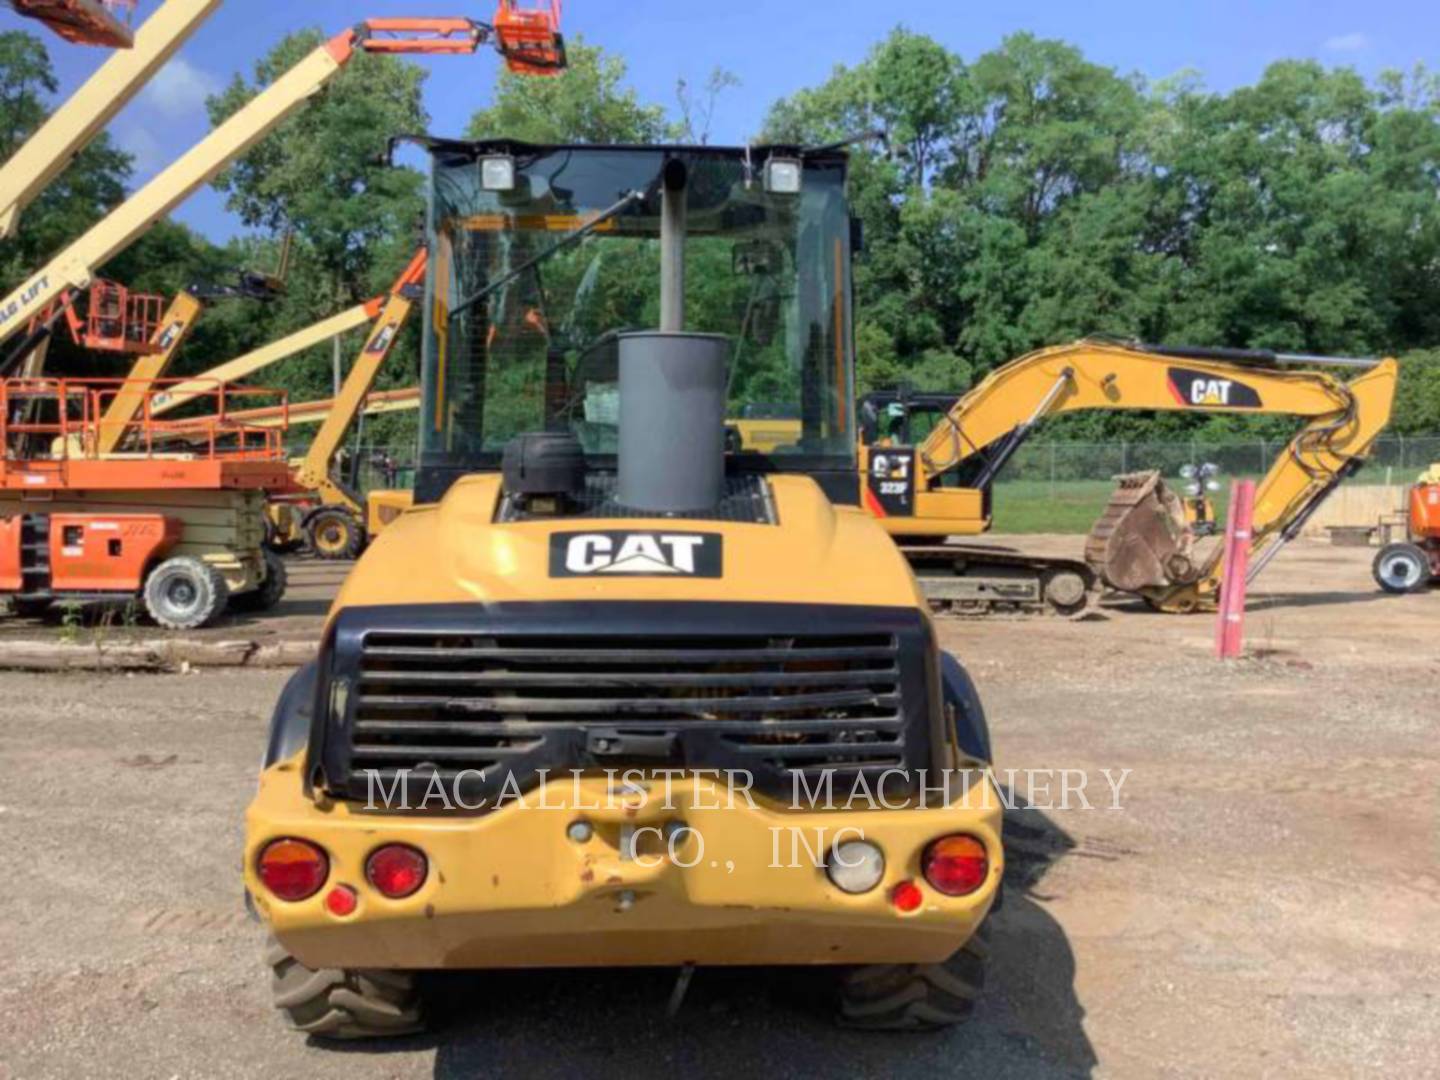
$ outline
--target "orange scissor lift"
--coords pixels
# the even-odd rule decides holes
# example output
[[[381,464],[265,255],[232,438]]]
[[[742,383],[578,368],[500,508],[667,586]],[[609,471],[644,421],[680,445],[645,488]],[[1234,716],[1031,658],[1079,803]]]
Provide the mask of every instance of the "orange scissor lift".
[[[286,587],[283,563],[264,547],[263,510],[267,492],[285,489],[291,483],[282,443],[285,425],[267,429],[231,417],[237,406],[276,402],[283,413],[287,403],[281,391],[216,384],[204,394],[211,415],[203,421],[156,419],[150,400],[168,387],[161,383],[144,387],[140,415],[124,425],[125,453],[102,456],[97,452],[107,411],[127,380],[38,379],[0,380],[0,592],[20,614],[39,613],[57,604],[138,601],[156,622],[171,629],[193,629],[211,623],[230,607],[260,611],[278,602]]]

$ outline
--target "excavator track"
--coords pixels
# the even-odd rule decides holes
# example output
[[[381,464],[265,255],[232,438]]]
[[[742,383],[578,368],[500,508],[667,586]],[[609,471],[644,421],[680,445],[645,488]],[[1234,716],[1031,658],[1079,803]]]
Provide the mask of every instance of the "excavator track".
[[[1036,556],[996,545],[946,544],[900,546],[912,568],[933,614],[956,617],[982,617],[1000,615],[1046,616],[1076,620],[1097,612],[1102,586],[1099,576],[1081,560]]]

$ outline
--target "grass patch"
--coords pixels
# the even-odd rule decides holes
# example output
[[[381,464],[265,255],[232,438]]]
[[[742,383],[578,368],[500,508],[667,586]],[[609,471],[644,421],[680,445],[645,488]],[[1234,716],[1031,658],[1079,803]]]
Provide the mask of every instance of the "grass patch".
[[[1081,534],[1088,533],[1108,501],[1115,485],[1109,481],[1065,481],[1053,483],[1046,481],[1018,480],[996,483],[993,493],[993,531],[1004,533],[1040,533]]]
[[[993,505],[993,532],[1023,534],[1028,533],[1087,534],[1102,513],[1116,487],[1113,481],[1070,481],[1018,480],[997,483],[994,488]],[[1218,520],[1223,522],[1228,507],[1229,488],[1228,477],[1224,490],[1212,496]]]

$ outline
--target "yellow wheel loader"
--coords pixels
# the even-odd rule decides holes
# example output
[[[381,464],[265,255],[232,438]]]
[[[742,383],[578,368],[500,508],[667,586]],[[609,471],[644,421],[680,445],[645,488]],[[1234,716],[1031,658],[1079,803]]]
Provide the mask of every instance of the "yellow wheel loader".
[[[355,566],[330,612],[319,660],[292,678],[275,710],[258,791],[247,812],[243,877],[251,904],[268,928],[275,1002],[295,1028],[326,1039],[399,1034],[423,1022],[413,974],[428,969],[651,965],[677,969],[679,991],[696,965],[814,965],[832,974],[840,1018],[862,1028],[926,1029],[964,1020],[982,989],[985,918],[998,898],[1005,857],[984,712],[965,670],[938,648],[926,603],[902,554],[858,503],[846,154],[834,148],[541,146],[496,141],[433,143],[417,504],[391,522]],[[782,401],[800,417],[799,439],[770,453],[726,450],[726,421],[751,401]]]

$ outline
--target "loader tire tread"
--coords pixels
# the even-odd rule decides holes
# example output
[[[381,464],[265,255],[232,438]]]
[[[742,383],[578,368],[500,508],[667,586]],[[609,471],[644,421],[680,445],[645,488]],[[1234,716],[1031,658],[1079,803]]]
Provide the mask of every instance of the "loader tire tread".
[[[943,962],[928,964],[867,965],[849,970],[842,981],[839,1020],[844,1026],[869,1030],[932,1031],[968,1021],[983,990],[989,949],[986,929],[983,925],[965,946]]]
[[[272,972],[272,1000],[293,1029],[318,1038],[340,1040],[391,1037],[414,1033],[423,1029],[423,1019],[413,974],[397,971],[308,968],[273,939],[266,948],[266,961]]]

